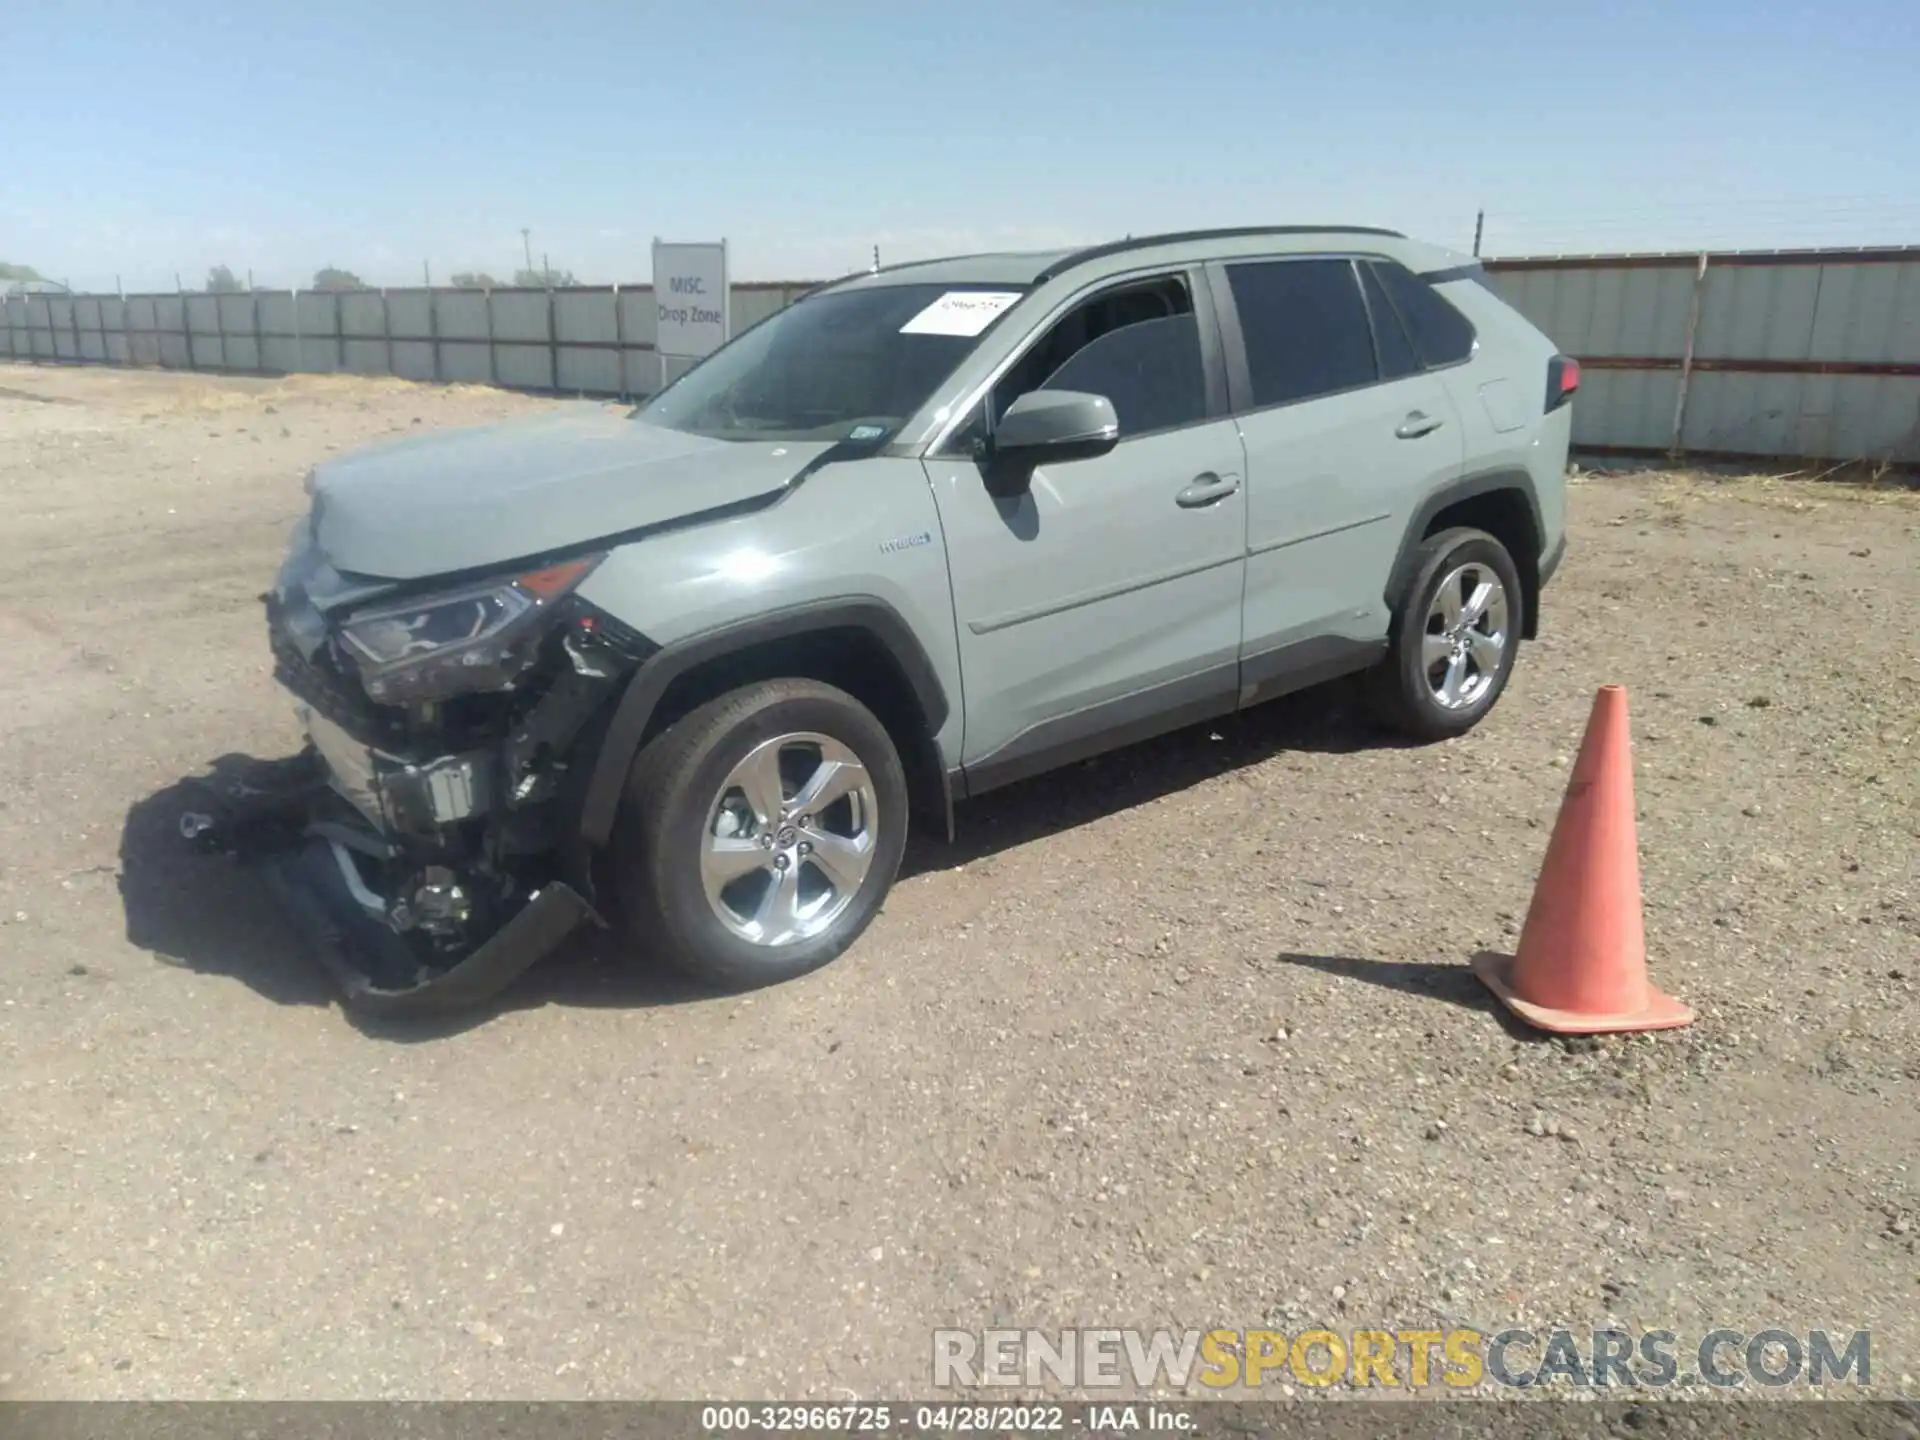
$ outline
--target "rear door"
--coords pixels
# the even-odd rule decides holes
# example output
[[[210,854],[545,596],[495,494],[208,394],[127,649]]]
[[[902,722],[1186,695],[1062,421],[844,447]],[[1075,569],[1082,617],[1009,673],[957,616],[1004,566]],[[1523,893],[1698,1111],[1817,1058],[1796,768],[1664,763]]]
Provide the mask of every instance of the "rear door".
[[[1465,454],[1461,421],[1443,381],[1425,368],[1370,273],[1348,256],[1311,255],[1216,263],[1208,271],[1221,319],[1231,399],[1247,453],[1248,549],[1241,674],[1243,704],[1362,664],[1384,643],[1390,619],[1383,592],[1409,516],[1418,499],[1460,472]]]

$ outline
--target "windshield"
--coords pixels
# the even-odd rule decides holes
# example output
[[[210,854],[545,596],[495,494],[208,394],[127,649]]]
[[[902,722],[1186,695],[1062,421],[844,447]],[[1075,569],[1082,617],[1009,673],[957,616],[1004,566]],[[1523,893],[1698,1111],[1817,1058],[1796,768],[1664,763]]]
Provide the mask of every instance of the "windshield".
[[[644,404],[638,418],[663,427],[730,441],[882,441],[918,410],[980,340],[985,331],[1023,292],[1006,287],[905,284],[822,293],[799,301],[739,337]]]

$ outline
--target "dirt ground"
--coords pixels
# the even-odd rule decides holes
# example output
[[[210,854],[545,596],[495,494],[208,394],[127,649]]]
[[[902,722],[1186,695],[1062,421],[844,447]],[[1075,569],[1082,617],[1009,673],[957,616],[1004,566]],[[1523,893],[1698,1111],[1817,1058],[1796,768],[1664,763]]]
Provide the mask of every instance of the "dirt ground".
[[[283,754],[296,743],[290,706],[272,685],[258,607],[315,459],[383,436],[525,412],[549,403],[490,391],[312,377],[280,381],[0,366],[0,1196],[0,1394],[16,1397],[927,1397],[934,1327],[1584,1325],[1871,1330],[1876,1387],[1913,1393],[1920,1364],[1920,506],[1913,495],[1771,480],[1585,475],[1571,489],[1571,552],[1506,698],[1474,735],[1435,749],[1385,745],[1324,690],[1038,780],[963,808],[958,847],[917,846],[888,909],[856,950],[813,978],[744,998],[709,998],[591,945],[551,963],[487,1013],[428,1033],[380,1031],[347,1018],[245,874],[179,853],[173,785],[225,751]],[[1491,1009],[1463,962],[1513,942],[1596,685],[1630,688],[1652,969],[1700,1013],[1693,1029],[1595,1046],[1534,1039]]]

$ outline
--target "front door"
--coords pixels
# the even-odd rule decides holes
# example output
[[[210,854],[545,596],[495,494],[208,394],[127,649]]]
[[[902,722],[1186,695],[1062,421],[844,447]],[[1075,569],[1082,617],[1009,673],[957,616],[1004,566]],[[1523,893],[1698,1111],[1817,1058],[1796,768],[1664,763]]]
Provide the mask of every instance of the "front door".
[[[944,457],[927,460],[949,556],[966,710],[962,757],[974,792],[1233,707],[1235,701],[1246,527],[1243,450],[1237,428],[1227,415],[1217,335],[1203,289],[1184,272],[1131,279],[1088,296],[1024,350]],[[1121,441],[1106,455],[1036,468],[1027,492],[1011,500],[990,495],[967,443],[1021,394],[1040,387],[1107,395],[1120,421]]]

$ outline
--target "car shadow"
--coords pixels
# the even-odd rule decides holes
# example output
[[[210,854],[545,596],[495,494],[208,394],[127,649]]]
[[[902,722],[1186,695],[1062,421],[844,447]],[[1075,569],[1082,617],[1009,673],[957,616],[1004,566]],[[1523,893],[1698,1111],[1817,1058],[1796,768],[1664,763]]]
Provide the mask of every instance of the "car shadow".
[[[126,814],[120,841],[118,882],[127,941],[167,965],[238,980],[268,999],[283,1005],[324,1005],[334,997],[321,970],[302,961],[296,945],[258,877],[230,862],[193,853],[181,838],[177,823],[184,812],[205,808],[205,796],[183,779],[134,804]]]
[[[923,835],[910,838],[901,873],[903,878],[959,867],[1002,850],[1048,837],[1165,797],[1290,751],[1345,754],[1368,750],[1411,747],[1415,743],[1376,725],[1361,705],[1357,681],[1341,679],[1211,721],[1195,725],[986,793],[958,806],[954,843]]]
[[[1337,682],[1210,723],[1197,725],[998,790],[963,805],[955,843],[913,837],[902,866],[902,877],[938,872],[1135,807],[1290,750],[1341,753],[1408,744],[1362,719],[1350,684]],[[328,1006],[341,997],[275,902],[263,876],[231,860],[194,853],[179,836],[179,816],[205,803],[195,777],[185,777],[130,806],[121,832],[119,885],[127,940],[167,965],[237,981],[275,1004]],[[485,1004],[447,1016],[396,1018],[345,1010],[350,1023],[370,1037],[402,1043],[446,1038],[516,1010],[547,1006],[647,1008],[727,998],[647,957],[628,955],[611,934],[587,927]]]

